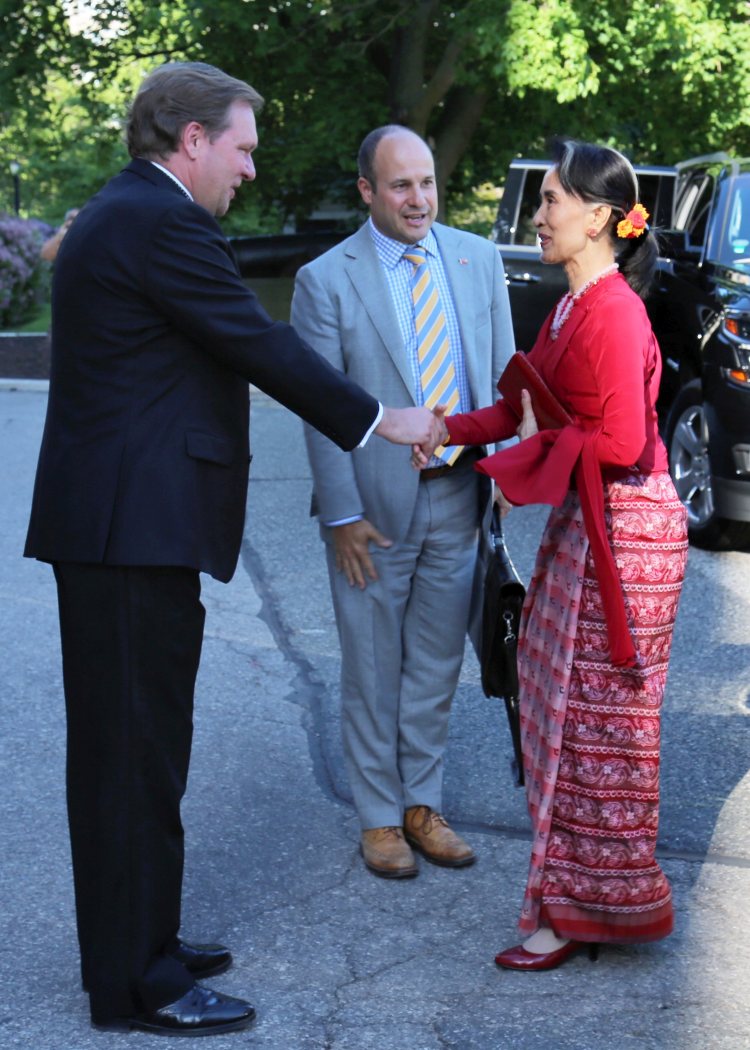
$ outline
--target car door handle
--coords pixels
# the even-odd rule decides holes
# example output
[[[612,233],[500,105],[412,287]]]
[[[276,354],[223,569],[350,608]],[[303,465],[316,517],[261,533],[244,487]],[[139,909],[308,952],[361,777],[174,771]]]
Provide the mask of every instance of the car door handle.
[[[520,273],[512,272],[506,272],[506,278],[509,283],[538,283],[542,280],[539,275],[526,272]]]

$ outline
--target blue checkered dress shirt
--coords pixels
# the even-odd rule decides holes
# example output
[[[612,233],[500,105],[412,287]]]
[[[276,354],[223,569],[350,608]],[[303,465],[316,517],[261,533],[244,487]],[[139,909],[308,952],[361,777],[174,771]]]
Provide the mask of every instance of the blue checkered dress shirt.
[[[423,395],[420,376],[417,339],[412,296],[412,284],[413,264],[403,258],[404,252],[411,246],[392,239],[381,233],[370,219],[369,229],[386,278],[404,342],[412,368],[415,403],[423,405]],[[453,298],[434,234],[431,230],[427,236],[416,244],[425,248],[431,273],[439,291],[446,320],[451,352],[459,394],[461,412],[471,411],[473,406],[468,382],[460,332]]]

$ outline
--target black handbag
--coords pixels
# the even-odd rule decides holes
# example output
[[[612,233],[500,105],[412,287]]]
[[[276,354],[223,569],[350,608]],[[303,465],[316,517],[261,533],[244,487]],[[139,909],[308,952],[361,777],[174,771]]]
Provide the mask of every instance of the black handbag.
[[[485,557],[485,570],[480,651],[481,682],[485,696],[504,698],[514,751],[513,770],[517,786],[524,785],[518,695],[518,673],[517,658],[518,636],[522,606],[526,591],[513,564],[505,544],[499,508],[494,504]]]

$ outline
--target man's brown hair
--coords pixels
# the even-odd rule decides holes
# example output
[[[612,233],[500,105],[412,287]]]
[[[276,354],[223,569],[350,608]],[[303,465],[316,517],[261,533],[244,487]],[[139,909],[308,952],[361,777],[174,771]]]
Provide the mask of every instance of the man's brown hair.
[[[247,102],[256,113],[262,108],[263,98],[250,85],[225,73],[216,67],[201,62],[175,62],[163,65],[151,72],[142,83],[130,108],[126,128],[126,141],[130,156],[151,159],[166,159],[178,149],[180,136],[186,125],[194,121],[202,125],[212,140],[229,127],[229,107],[236,101]]]

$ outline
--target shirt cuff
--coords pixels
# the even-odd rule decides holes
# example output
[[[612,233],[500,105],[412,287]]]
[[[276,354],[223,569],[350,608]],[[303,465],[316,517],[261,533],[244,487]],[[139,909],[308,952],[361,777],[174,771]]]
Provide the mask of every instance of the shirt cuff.
[[[321,524],[332,528],[352,523],[363,520],[363,514],[359,514],[357,515],[333,521],[326,521]]]
[[[382,403],[378,402],[379,410],[373,422],[358,445],[357,447],[360,448],[364,447],[371,435],[383,418],[384,410]]]

